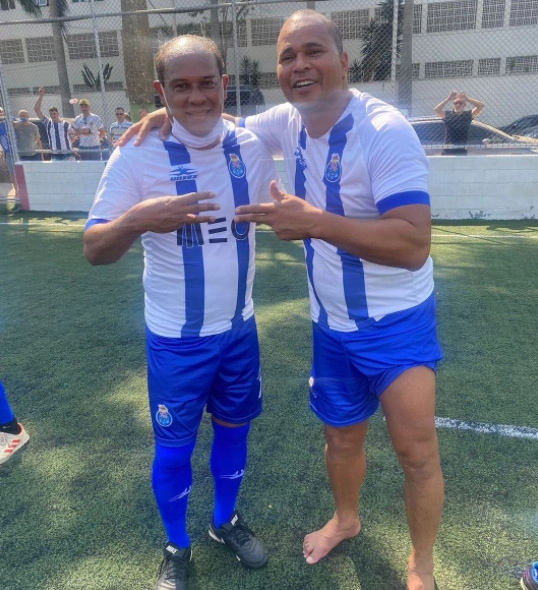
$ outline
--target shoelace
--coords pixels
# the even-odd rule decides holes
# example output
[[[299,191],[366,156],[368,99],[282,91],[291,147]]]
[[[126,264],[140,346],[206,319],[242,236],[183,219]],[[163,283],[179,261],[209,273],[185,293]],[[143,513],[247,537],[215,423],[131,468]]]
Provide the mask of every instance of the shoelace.
[[[229,538],[235,543],[239,546],[241,546],[248,542],[254,535],[254,533],[244,525],[239,522],[229,533]]]

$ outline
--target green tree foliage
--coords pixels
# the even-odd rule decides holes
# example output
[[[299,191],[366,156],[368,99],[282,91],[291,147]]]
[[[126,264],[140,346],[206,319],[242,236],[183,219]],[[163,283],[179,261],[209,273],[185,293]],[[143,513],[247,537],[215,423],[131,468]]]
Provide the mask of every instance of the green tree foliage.
[[[243,56],[240,66],[240,84],[250,85],[255,88],[259,88],[259,79],[260,75],[259,68],[259,61],[250,59],[248,56]]]
[[[99,71],[96,76],[85,63],[81,72],[85,83],[88,87],[95,91],[100,91],[102,87],[101,73]],[[110,78],[112,71],[112,66],[107,63],[103,69],[103,76],[104,84],[106,84]]]
[[[392,58],[392,37],[394,6],[393,0],[385,0],[378,4],[381,14],[375,19],[371,19],[364,33],[364,44],[361,51],[361,59],[355,74],[358,78],[357,82],[381,81],[389,79],[391,74]],[[403,17],[403,0],[399,0],[397,54],[400,54]]]

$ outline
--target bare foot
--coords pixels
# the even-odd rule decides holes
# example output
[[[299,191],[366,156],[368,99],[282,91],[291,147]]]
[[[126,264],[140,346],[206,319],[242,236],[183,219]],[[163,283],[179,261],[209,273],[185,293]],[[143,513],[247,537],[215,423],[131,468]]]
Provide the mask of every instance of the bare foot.
[[[408,574],[406,590],[435,590],[435,586],[433,574],[433,559],[428,566],[424,568],[418,568],[409,563],[408,568]]]
[[[359,519],[353,525],[345,527],[341,526],[336,516],[333,516],[324,527],[305,536],[303,544],[303,554],[305,559],[308,564],[313,565],[323,558],[342,541],[353,537],[359,534],[361,527]]]

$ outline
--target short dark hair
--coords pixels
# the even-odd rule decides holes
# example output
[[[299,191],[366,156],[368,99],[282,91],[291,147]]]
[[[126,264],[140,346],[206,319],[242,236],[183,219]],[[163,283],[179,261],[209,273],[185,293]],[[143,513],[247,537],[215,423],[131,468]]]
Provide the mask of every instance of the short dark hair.
[[[52,112],[58,112],[58,108],[54,106],[49,108],[49,113]]]
[[[167,60],[172,56],[190,53],[189,49],[178,47],[182,40],[190,41],[190,47],[195,46],[208,53],[212,54],[215,58],[220,77],[225,74],[225,64],[221,53],[215,42],[208,38],[190,34],[186,34],[175,38],[162,45],[155,56],[155,66],[159,82],[164,88],[164,71]]]

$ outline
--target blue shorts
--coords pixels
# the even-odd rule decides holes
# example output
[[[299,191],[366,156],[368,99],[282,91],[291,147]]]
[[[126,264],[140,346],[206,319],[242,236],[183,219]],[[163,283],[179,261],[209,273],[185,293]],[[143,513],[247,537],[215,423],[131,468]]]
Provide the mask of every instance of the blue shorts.
[[[146,350],[148,366],[148,382],[149,404],[155,439],[159,444],[166,446],[183,446],[195,440],[204,408],[216,418],[232,424],[239,424],[248,422],[260,414],[262,408],[259,348],[255,320],[251,318],[241,326],[217,335],[200,337],[168,338],[155,335],[146,328]]]
[[[310,406],[315,415],[326,424],[337,427],[343,427],[362,422],[374,414],[379,405],[379,396],[403,371],[416,366],[425,366],[435,370],[437,363],[442,357],[436,331],[434,295],[431,295],[425,302],[410,309],[388,315],[377,321],[372,319],[356,332],[341,332],[323,328],[313,323],[313,361],[310,382]]]

